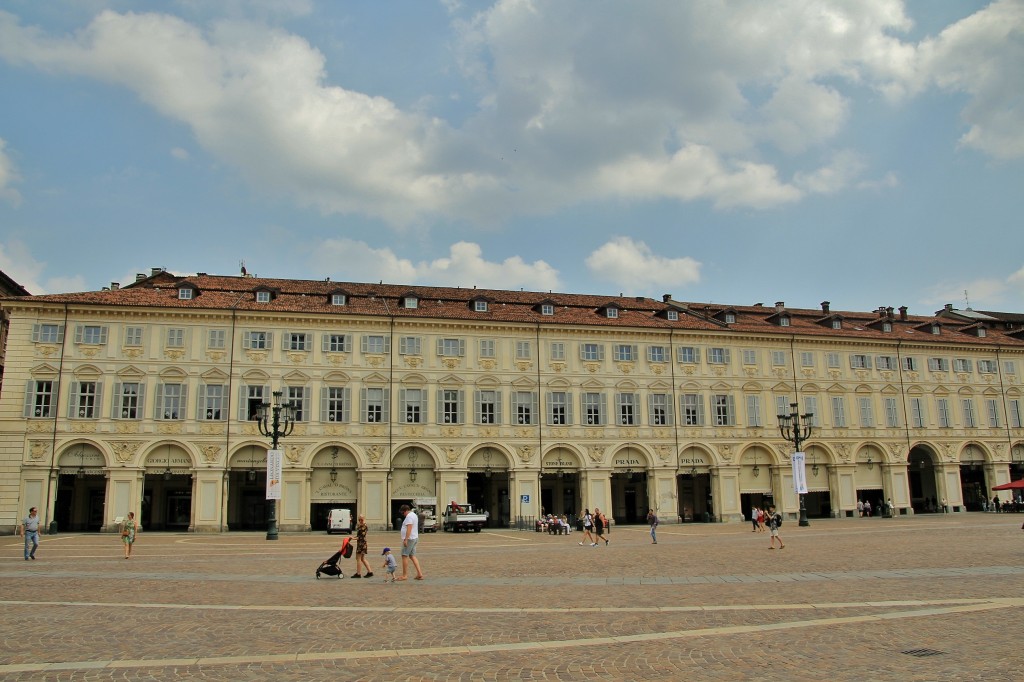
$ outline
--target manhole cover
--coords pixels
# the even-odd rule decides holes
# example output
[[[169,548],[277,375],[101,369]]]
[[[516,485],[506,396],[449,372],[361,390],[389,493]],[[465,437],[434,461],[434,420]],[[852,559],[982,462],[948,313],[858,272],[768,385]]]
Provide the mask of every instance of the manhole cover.
[[[946,653],[938,650],[925,648],[918,649],[903,650],[901,653],[921,658],[945,654]]]

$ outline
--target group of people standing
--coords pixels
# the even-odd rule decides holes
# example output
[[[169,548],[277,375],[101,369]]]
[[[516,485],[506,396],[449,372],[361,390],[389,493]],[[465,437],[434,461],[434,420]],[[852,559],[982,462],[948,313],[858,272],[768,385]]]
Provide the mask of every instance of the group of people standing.
[[[782,524],[782,517],[781,513],[777,512],[774,505],[769,505],[768,510],[752,507],[750,519],[752,524],[752,532],[765,532],[766,528],[770,535],[770,549],[774,549],[776,539],[779,543],[779,549],[785,548],[778,530]]]

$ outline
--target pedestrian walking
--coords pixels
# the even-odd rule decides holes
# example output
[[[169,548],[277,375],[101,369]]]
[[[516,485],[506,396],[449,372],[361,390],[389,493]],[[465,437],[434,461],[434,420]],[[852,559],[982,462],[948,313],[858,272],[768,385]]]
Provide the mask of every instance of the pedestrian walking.
[[[22,521],[19,527],[19,534],[24,535],[24,560],[36,560],[35,554],[39,544],[39,527],[40,521],[36,507],[31,507],[27,516]]]
[[[758,508],[758,532],[765,532],[766,512],[764,508]]]
[[[596,542],[592,534],[593,522],[593,518],[588,507],[585,511],[583,518],[583,533],[584,531],[583,541],[577,543],[582,546],[588,541],[592,546],[596,546]]]
[[[385,582],[396,582],[395,574],[397,567],[397,563],[391,552],[391,547],[385,547],[382,552],[382,556],[384,556],[385,560],[382,567],[386,569],[386,575],[384,579]],[[367,574],[367,577],[372,576],[372,572]]]
[[[403,517],[403,521],[400,532],[403,544],[401,553],[403,573],[397,580],[404,581],[408,579],[408,565],[411,560],[416,570],[415,580],[423,580],[424,576],[416,554],[416,546],[418,542],[418,517],[411,509],[409,505],[402,505],[400,511]]]
[[[370,578],[374,575],[367,562],[366,557],[368,550],[367,536],[368,530],[364,515],[359,514],[356,529],[356,563],[355,572],[350,578],[361,578],[361,567],[366,569],[365,577]]]
[[[136,538],[137,526],[134,512],[129,511],[126,518],[122,523],[120,536],[124,547],[124,555],[125,559],[130,559],[132,553],[132,549]]]
[[[647,517],[647,521],[650,527],[650,533],[652,541],[652,544],[657,544],[656,530],[659,523],[658,517],[653,509],[650,509]]]
[[[597,540],[604,540],[606,546],[609,544],[609,540],[603,536],[607,525],[607,518],[600,512],[599,508],[595,508],[593,517],[594,523],[594,530]],[[598,542],[596,540],[591,546],[597,546]]]
[[[776,511],[774,505],[770,505],[767,516],[767,521],[770,533],[770,549],[774,549],[775,540],[778,539],[779,543],[779,549],[785,548],[779,533],[779,528],[782,524],[782,515]]]
[[[752,532],[758,532],[759,522],[758,524],[759,511],[757,507],[752,507],[750,519],[752,523]]]

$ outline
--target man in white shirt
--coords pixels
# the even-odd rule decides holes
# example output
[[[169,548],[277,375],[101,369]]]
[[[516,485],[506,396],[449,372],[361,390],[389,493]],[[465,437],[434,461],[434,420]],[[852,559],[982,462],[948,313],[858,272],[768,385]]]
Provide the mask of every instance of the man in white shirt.
[[[35,560],[35,553],[38,547],[39,541],[38,541],[40,525],[40,521],[36,507],[31,507],[28,516],[23,519],[19,527],[19,534],[24,534],[24,559],[27,561],[31,559]]]
[[[416,570],[415,580],[423,580],[424,576],[420,565],[415,553],[419,535],[418,518],[408,505],[403,505],[400,510],[403,517],[403,522],[401,528],[402,550],[402,562],[403,574],[396,580],[408,580],[408,565],[410,558]]]

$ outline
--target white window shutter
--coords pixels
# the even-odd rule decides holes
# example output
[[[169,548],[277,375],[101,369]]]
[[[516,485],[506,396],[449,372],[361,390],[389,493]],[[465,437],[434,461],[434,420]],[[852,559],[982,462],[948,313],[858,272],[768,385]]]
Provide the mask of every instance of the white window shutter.
[[[466,353],[466,343],[465,339],[459,339],[459,356],[464,357]]]
[[[122,392],[122,382],[115,382],[113,385],[113,392],[111,398],[112,402],[111,407],[111,414],[110,412],[111,419],[121,419],[121,412],[119,402]]]
[[[35,380],[27,380],[24,396],[24,403],[23,416],[26,418],[34,416],[34,408],[35,390],[36,384]]]

